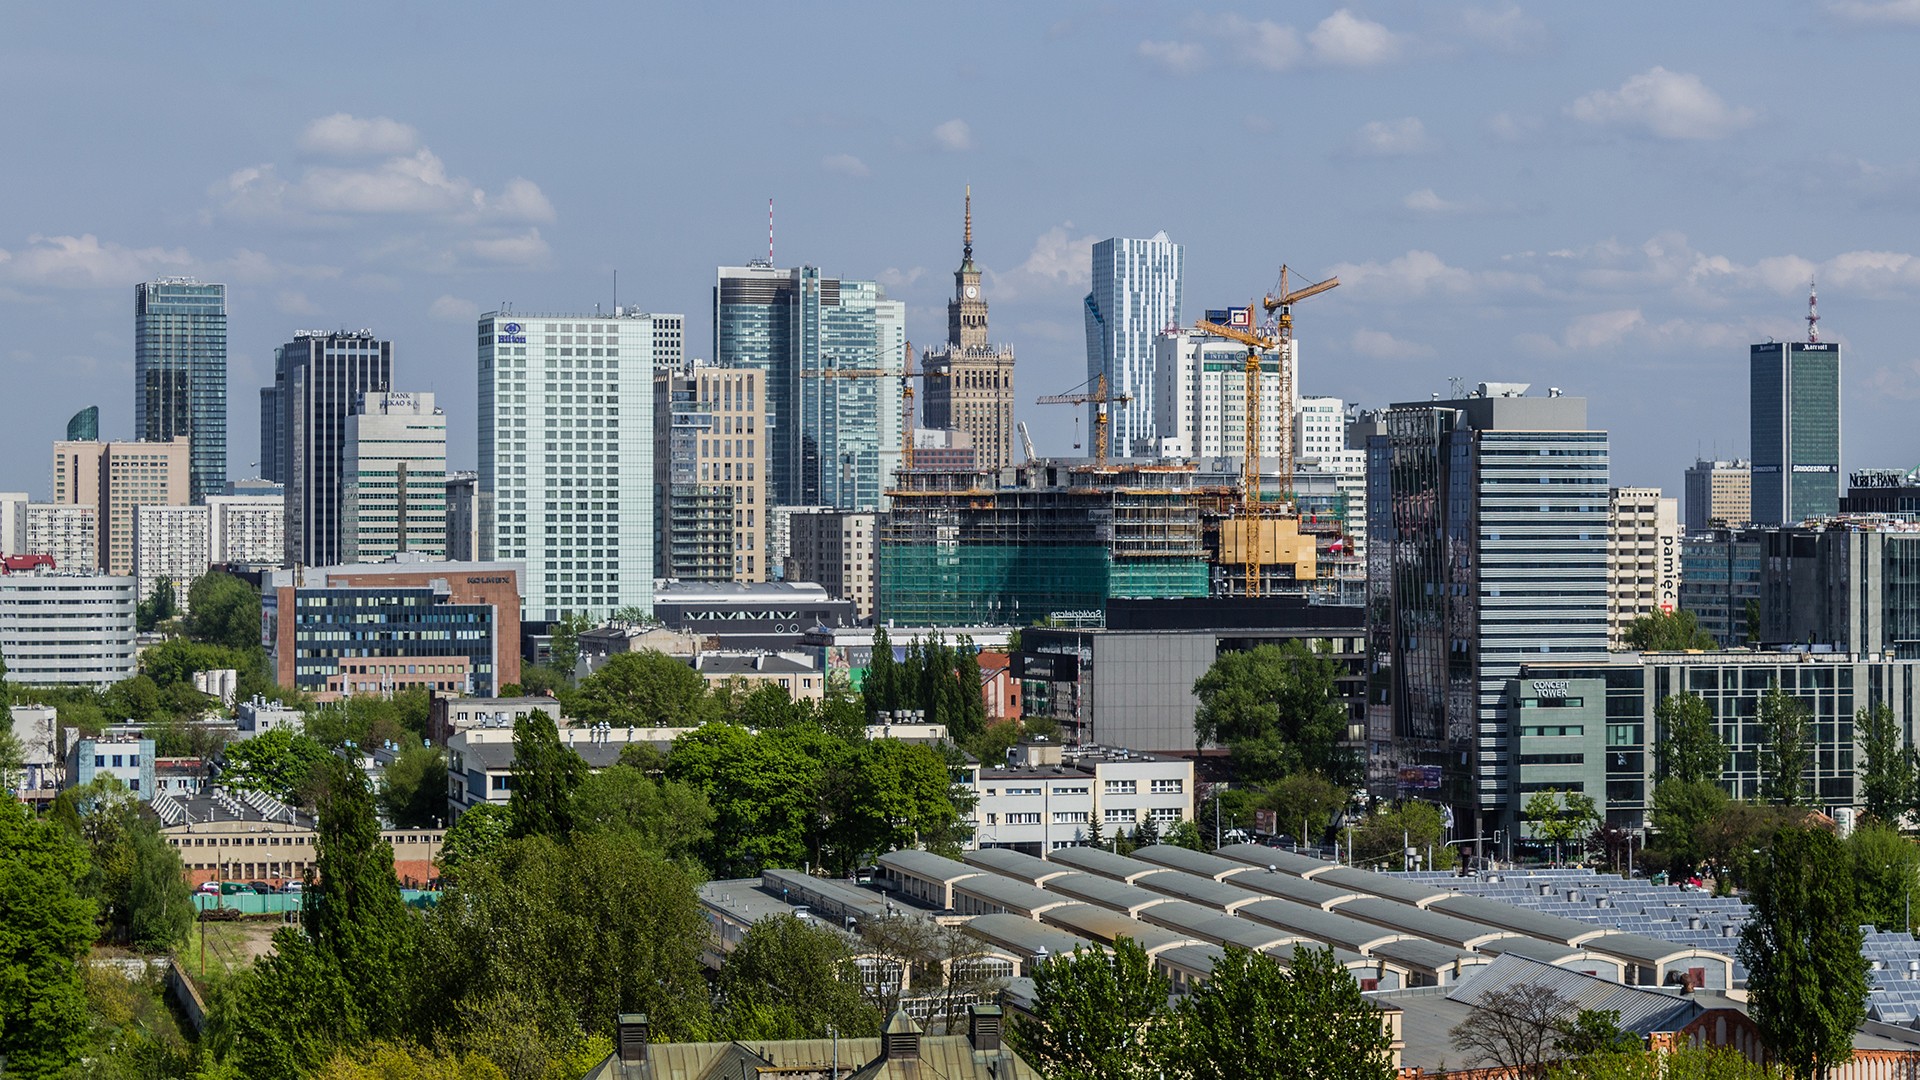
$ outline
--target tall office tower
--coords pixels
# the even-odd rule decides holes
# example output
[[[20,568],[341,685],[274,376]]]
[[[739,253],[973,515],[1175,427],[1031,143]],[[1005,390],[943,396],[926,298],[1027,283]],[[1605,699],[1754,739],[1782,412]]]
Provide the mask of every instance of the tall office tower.
[[[70,418],[66,427],[66,441],[97,441],[99,437],[99,407],[90,405],[82,409]]]
[[[1152,425],[1155,437],[1152,449],[1137,451],[1148,456],[1233,459],[1236,474],[1245,455],[1246,346],[1223,338],[1183,333],[1156,334],[1152,345],[1154,359]],[[1259,407],[1262,458],[1277,456],[1281,408],[1278,352],[1263,355]],[[1119,453],[1119,444],[1114,442],[1112,452]]]
[[[1116,238],[1095,243],[1092,253],[1092,288],[1084,301],[1088,386],[1090,392],[1100,374],[1107,377],[1109,394],[1131,394],[1131,401],[1110,405],[1109,453],[1117,457],[1154,453],[1155,340],[1163,331],[1179,325],[1184,262],[1184,250],[1162,231],[1145,240]],[[1089,406],[1089,425],[1094,422],[1099,406]]]
[[[1744,460],[1715,460],[1699,459],[1685,473],[1685,528],[1688,535],[1703,534],[1714,528],[1743,528],[1751,519],[1752,493],[1751,462]]]
[[[275,410],[270,426],[263,415],[263,446],[272,439],[273,452],[262,457],[274,463],[278,472],[265,478],[283,483],[285,503],[285,564],[332,565],[341,562],[343,481],[347,420],[366,395],[388,392],[392,379],[392,342],[377,339],[371,330],[351,331],[298,331],[292,341],[276,349],[273,393],[262,395],[263,407],[270,401]]]
[[[890,376],[906,370],[905,304],[887,298],[875,282],[827,278],[814,266],[779,270],[762,261],[743,267],[720,267],[714,292],[715,366],[765,371],[766,416],[772,501],[777,505],[831,505],[855,509],[880,507],[900,465],[903,419],[899,380]],[[878,374],[830,375],[831,369],[849,369]]]
[[[191,442],[184,435],[167,442],[55,442],[52,493],[53,503],[97,507],[97,550],[98,566],[113,575],[132,575],[135,561],[134,538],[138,507],[149,505],[187,506],[190,496]]]
[[[278,383],[260,388],[260,421],[259,478],[284,487],[286,482],[285,467],[280,455],[283,442],[281,429],[282,407]]]
[[[1472,397],[1392,405],[1380,419],[1381,431],[1368,439],[1368,565],[1369,780],[1376,792],[1447,801],[1461,815],[1457,835],[1484,836],[1515,821],[1521,808],[1507,804],[1505,779],[1515,735],[1502,724],[1502,689],[1525,663],[1604,660],[1607,652],[1608,433],[1589,429],[1584,398],[1525,396],[1526,384],[1483,383]]]
[[[135,328],[135,439],[157,443],[184,436],[190,443],[190,498],[195,504],[224,491],[227,471],[227,320],[224,285],[201,283],[189,278],[166,278],[136,285]]]
[[[524,619],[547,623],[573,612],[600,620],[623,608],[653,609],[653,378],[656,368],[677,369],[684,354],[684,317],[616,307],[612,316],[485,314],[478,320],[480,558],[524,562]]]
[[[446,454],[447,428],[445,413],[435,406],[434,393],[365,393],[359,408],[346,421],[342,475],[341,559],[346,563],[379,561],[404,550],[430,558],[447,558]]]
[[[1841,434],[1841,345],[1814,340],[1807,342],[1771,342],[1750,347],[1752,484],[1751,513],[1753,524],[1795,524],[1809,518],[1836,514],[1839,506]]]
[[[654,449],[655,569],[659,577],[683,581],[766,581],[771,569],[767,561],[767,429],[762,371],[745,368],[720,368],[697,363],[689,369],[654,372]]]
[[[475,561],[480,547],[478,528],[479,519],[477,501],[478,473],[471,471],[449,472],[446,487],[446,517],[447,557],[449,561]]]
[[[1607,562],[1609,587],[1609,647],[1625,648],[1626,628],[1638,618],[1658,612],[1671,613],[1679,607],[1682,564],[1677,500],[1662,496],[1660,488],[1612,488],[1609,497]]]
[[[284,554],[284,498],[280,495],[222,495],[209,497],[206,504],[209,512],[209,562],[215,564],[234,564],[253,567],[279,567]]]
[[[209,533],[211,512],[208,506],[175,506],[147,505],[138,508],[135,515],[134,544],[134,572],[140,597],[145,601],[163,578],[169,583],[176,608],[185,612],[191,585],[209,569],[211,549]]]
[[[955,296],[948,304],[948,340],[945,348],[926,352],[923,368],[929,377],[924,380],[925,424],[926,428],[966,431],[971,437],[978,468],[994,470],[1013,464],[1014,412],[1014,354],[1011,348],[991,345],[988,332],[988,305],[981,288],[981,275],[973,260],[970,187],[967,192],[963,234],[963,260],[955,275]]]

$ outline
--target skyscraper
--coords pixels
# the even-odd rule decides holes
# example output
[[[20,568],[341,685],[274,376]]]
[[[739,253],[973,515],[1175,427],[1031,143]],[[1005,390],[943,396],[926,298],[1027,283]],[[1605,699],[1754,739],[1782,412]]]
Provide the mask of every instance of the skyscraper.
[[[988,332],[988,305],[981,288],[981,274],[973,261],[970,188],[967,193],[963,232],[963,260],[955,275],[955,296],[948,304],[948,340],[945,348],[928,352],[925,361],[925,427],[965,431],[970,434],[978,468],[997,470],[1013,463],[1014,409],[1013,386],[1014,355],[1012,349],[991,345]]]
[[[1084,302],[1088,386],[1090,391],[1101,374],[1107,377],[1109,394],[1131,394],[1130,401],[1109,406],[1111,455],[1154,454],[1155,338],[1164,330],[1178,325],[1182,301],[1184,250],[1162,231],[1145,240],[1116,238],[1095,243],[1092,254],[1092,288]],[[1090,406],[1089,425],[1097,415],[1098,405]]]
[[[285,562],[314,566],[333,565],[341,559],[343,469],[347,420],[366,394],[389,391],[392,377],[392,342],[377,339],[369,329],[351,332],[299,331],[291,342],[276,349],[274,392],[261,398],[275,406],[272,417],[263,415],[262,445],[273,445],[272,454],[262,454],[277,464],[278,475],[267,477],[283,482],[285,502]]]
[[[59,504],[96,506],[98,567],[118,576],[133,574],[135,561],[135,533],[138,508],[146,505],[181,506],[189,504],[191,443],[183,436],[167,442],[56,442],[53,449],[52,501]]]
[[[720,267],[714,293],[714,362],[721,367],[752,367],[764,371],[772,496],[776,505],[826,505],[855,509],[879,507],[899,468],[904,420],[898,379],[889,376],[905,371],[905,304],[887,298],[878,283],[824,277],[817,267],[777,269],[762,261],[743,267]],[[836,368],[868,373],[843,377],[827,374]]]
[[[655,572],[661,577],[684,581],[766,581],[770,575],[767,546],[768,502],[764,372],[748,368],[721,368],[697,362],[688,369],[656,371],[654,378],[654,444]]]
[[[1158,456],[1243,459],[1245,452],[1246,346],[1217,337],[1183,333],[1154,336],[1155,373],[1153,383],[1154,445],[1142,451],[1148,456]],[[1279,417],[1285,405],[1280,396],[1280,353],[1270,352],[1262,354],[1259,410],[1262,456],[1277,456],[1280,433]]]
[[[1811,341],[1759,343],[1750,347],[1751,409],[1751,514],[1754,524],[1793,524],[1814,517],[1837,513],[1840,495],[1841,405],[1841,348],[1838,343]]]
[[[1748,524],[1751,515],[1752,491],[1751,462],[1744,460],[1717,460],[1699,459],[1685,473],[1684,527],[1688,536],[1703,534],[1713,528],[1741,528]]]
[[[478,351],[480,559],[522,562],[525,619],[547,623],[573,612],[600,620],[625,607],[652,610],[654,573],[653,434],[654,370],[679,368],[684,352],[684,317],[616,308],[613,315],[524,315],[495,312],[480,316]]]
[[[1608,534],[1609,608],[1609,645],[1615,648],[1626,648],[1626,631],[1637,618],[1656,613],[1673,613],[1679,606],[1679,590],[1683,574],[1677,499],[1663,496],[1659,488],[1621,488],[1610,491]]]
[[[435,406],[433,393],[365,393],[360,406],[346,421],[342,475],[342,562],[374,562],[405,550],[429,558],[447,558],[446,455],[447,420],[443,411]]]
[[[203,283],[190,278],[166,278],[136,285],[135,328],[135,440],[161,442],[185,436],[190,444],[190,494],[194,504],[225,490],[227,463],[227,320],[224,285]]]
[[[90,405],[77,412],[69,419],[66,429],[66,441],[97,441],[99,437],[99,407]]]

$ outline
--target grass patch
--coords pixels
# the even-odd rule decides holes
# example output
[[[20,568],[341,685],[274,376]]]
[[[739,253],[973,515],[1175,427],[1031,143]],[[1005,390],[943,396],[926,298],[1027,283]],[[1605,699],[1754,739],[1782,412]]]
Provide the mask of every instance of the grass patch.
[[[177,955],[177,959],[195,980],[203,983],[252,966],[254,959],[272,952],[271,937],[284,924],[279,917],[262,919],[245,919],[229,921],[196,921]]]

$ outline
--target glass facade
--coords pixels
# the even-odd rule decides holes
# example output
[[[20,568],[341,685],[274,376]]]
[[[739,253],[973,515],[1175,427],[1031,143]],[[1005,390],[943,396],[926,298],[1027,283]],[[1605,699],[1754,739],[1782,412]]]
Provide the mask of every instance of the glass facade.
[[[69,419],[66,430],[66,441],[99,441],[99,406],[88,406],[75,414]]]
[[[413,670],[369,672],[370,679],[395,683],[436,682],[431,676],[443,674],[463,684],[471,672],[471,685],[446,687],[484,697],[494,695],[495,610],[492,604],[456,604],[432,588],[293,589],[293,635],[295,687],[303,691],[321,694],[342,671],[368,667],[350,661],[374,657]],[[459,659],[465,662],[444,672],[427,670],[435,659]],[[285,617],[285,612],[269,612],[272,616]],[[518,643],[503,643],[507,649]]]
[[[1841,420],[1840,385],[1842,355],[1839,343],[1774,342],[1750,346],[1750,431],[1752,450],[1752,520],[1758,524],[1794,524],[1813,517],[1834,515],[1839,509]]]
[[[263,420],[263,440],[270,435],[277,441],[272,457],[279,467],[285,497],[284,562],[315,566],[334,565],[342,558],[347,418],[359,407],[365,394],[388,392],[392,384],[392,342],[376,339],[371,332],[303,332],[276,350],[274,391],[270,398],[277,410],[271,432]]]
[[[197,505],[209,495],[224,494],[227,474],[227,319],[224,284],[205,284],[190,279],[163,279],[136,285],[135,330],[135,440],[164,441],[183,436],[190,441],[190,498]]]
[[[1759,628],[1749,626],[1749,604],[1758,605],[1762,599],[1762,545],[1759,534],[1717,529],[1707,534],[1692,536],[1683,543],[1680,592],[1680,608],[1695,615],[1698,625],[1725,648],[1749,643],[1751,632]]]
[[[1118,458],[1140,453],[1153,457],[1156,364],[1155,341],[1163,330],[1180,322],[1185,249],[1161,232],[1146,240],[1117,238],[1097,242],[1092,249],[1092,286],[1083,303],[1087,360],[1087,385],[1090,392],[1100,374],[1107,375],[1109,394],[1131,394],[1131,400],[1108,405],[1110,453]],[[1099,405],[1089,405],[1088,436],[1091,440]]]

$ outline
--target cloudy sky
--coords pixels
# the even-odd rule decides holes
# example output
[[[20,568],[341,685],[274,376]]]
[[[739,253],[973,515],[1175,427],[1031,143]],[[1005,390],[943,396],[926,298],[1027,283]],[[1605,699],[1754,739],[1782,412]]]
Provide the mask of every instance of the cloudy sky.
[[[507,299],[523,311],[581,311],[618,301],[688,315],[691,352],[710,356],[712,268],[765,254],[767,199],[777,201],[777,261],[879,280],[909,304],[909,336],[926,345],[943,336],[965,184],[971,182],[995,339],[1017,349],[1022,401],[1079,384],[1084,367],[1079,308],[1094,239],[1164,230],[1187,247],[1186,317],[1271,289],[1281,262],[1343,286],[1298,308],[1303,389],[1375,405],[1447,391],[1450,379],[1528,381],[1590,396],[1593,422],[1613,431],[1615,482],[1674,487],[1694,454],[1746,450],[1746,344],[1804,334],[1806,281],[1819,277],[1824,337],[1846,343],[1846,467],[1909,467],[1919,461],[1920,339],[1911,316],[1920,293],[1920,104],[1911,63],[1920,50],[1920,0],[1790,0],[1708,4],[1297,4],[1190,8],[1157,2],[1028,4],[437,5],[390,1],[366,5],[28,5],[12,7],[0,49],[0,128],[8,148],[0,224],[2,486],[46,492],[49,444],[75,409],[97,402],[106,437],[127,437],[132,417],[131,286],[148,276],[189,274],[229,284],[233,474],[257,460],[257,395],[276,345],[298,328],[369,327],[396,342],[396,387],[438,392],[451,415],[456,466],[473,464],[474,317]],[[1066,451],[1074,410],[1021,405],[1044,450]]]

